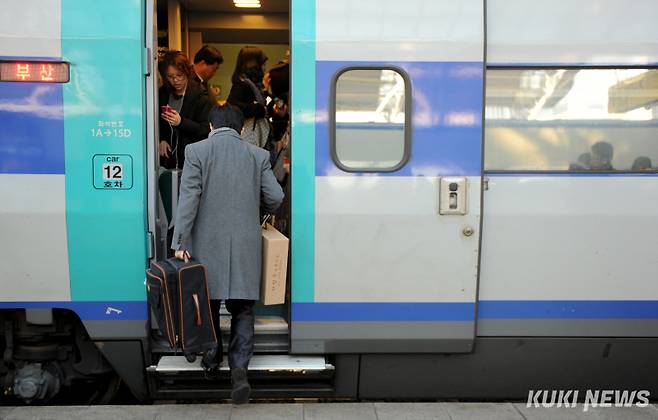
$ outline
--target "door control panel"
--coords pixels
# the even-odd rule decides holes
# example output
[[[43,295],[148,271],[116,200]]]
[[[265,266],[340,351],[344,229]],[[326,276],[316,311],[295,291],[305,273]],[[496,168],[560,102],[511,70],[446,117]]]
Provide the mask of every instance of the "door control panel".
[[[439,214],[444,215],[464,215],[467,211],[467,179],[464,177],[442,177],[440,180],[440,195],[439,202],[440,200]]]

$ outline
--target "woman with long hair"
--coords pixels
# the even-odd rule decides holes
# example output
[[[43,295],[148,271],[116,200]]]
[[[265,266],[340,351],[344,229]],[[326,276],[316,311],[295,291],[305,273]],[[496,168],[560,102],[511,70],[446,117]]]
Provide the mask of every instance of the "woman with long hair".
[[[260,48],[253,46],[245,46],[239,52],[232,78],[232,85],[227,102],[240,108],[245,118],[245,123],[242,134],[244,140],[261,147],[265,146],[270,133],[270,128],[267,120],[266,94],[263,90],[263,79],[265,72],[265,64],[268,58]]]

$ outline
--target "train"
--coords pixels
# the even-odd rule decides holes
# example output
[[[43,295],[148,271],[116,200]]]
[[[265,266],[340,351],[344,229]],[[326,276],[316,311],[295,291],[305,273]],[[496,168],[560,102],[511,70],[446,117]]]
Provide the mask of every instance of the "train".
[[[652,0],[590,0],[584,3],[564,0],[293,0],[282,2],[289,15],[291,75],[291,195],[290,271],[286,304],[257,307],[256,352],[249,371],[255,397],[412,400],[525,398],[532,389],[625,389],[658,391],[658,25],[658,3]],[[206,378],[202,369],[162,344],[146,303],[145,271],[151,260],[164,258],[167,244],[158,227],[164,218],[158,197],[157,98],[158,7],[153,0],[92,1],[88,0],[0,0],[0,326],[0,384],[3,401],[35,404],[65,401],[100,403],[111,401],[123,384],[138,401],[222,399],[230,393],[229,377]],[[230,320],[223,312],[223,330]]]

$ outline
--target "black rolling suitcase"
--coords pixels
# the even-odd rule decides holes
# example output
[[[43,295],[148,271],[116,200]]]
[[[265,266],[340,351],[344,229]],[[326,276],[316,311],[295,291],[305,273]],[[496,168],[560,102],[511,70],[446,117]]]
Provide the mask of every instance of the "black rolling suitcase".
[[[205,265],[192,261],[186,263],[173,257],[163,261],[153,262],[147,272],[147,282],[148,300],[160,329],[172,348],[176,350],[180,347],[188,361],[194,361],[197,353],[204,353],[217,349],[217,339],[213,325],[210,307]]]

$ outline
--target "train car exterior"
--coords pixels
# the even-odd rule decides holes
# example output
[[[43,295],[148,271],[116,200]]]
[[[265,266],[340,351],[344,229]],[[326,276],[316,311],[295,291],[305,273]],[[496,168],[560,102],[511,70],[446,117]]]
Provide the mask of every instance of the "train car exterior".
[[[140,361],[134,368],[143,368],[142,344],[146,331],[147,311],[142,277],[148,256],[146,191],[145,38],[145,5],[141,0],[115,3],[79,1],[37,1],[24,2],[2,1],[1,60],[26,61],[26,71],[40,71],[31,61],[65,62],[70,64],[70,80],[66,83],[2,82],[0,89],[3,132],[0,159],[3,238],[13,238],[2,245],[3,267],[0,283],[3,309],[25,309],[18,331],[5,328],[5,337],[27,328],[40,337],[62,333],[50,309],[69,310],[81,320],[88,335],[101,347],[103,340],[118,340],[106,345],[117,348],[116,357]],[[26,344],[6,339],[5,344],[15,356],[38,360],[39,349],[34,353]],[[13,376],[27,375],[27,388],[40,369],[14,369]],[[76,362],[68,354],[63,364],[72,367]],[[45,339],[43,347],[53,346],[53,340]],[[114,168],[109,176],[103,172],[108,165]],[[93,345],[89,354],[94,358]],[[55,331],[47,331],[55,324]],[[114,358],[106,352],[106,359]],[[120,166],[121,174],[114,173]]]
[[[658,248],[658,68],[658,6],[652,0],[638,0],[631,9],[622,1],[426,0],[388,1],[294,0],[290,3],[292,60],[292,194],[290,355],[323,355],[336,366],[332,395],[356,398],[518,398],[541,386],[658,389],[656,376],[642,366],[658,362],[658,294],[655,253]],[[6,391],[29,401],[46,400],[75,380],[113,385],[118,374],[139,399],[155,398],[157,385],[146,378],[148,367],[159,363],[151,338],[143,274],[150,258],[156,258],[157,177],[154,90],[153,2],[140,0],[109,3],[78,0],[0,0],[0,60],[8,71],[41,71],[38,63],[68,63],[71,79],[64,83],[0,81],[0,230],[4,239],[0,244],[0,316],[5,359],[0,365]]]

